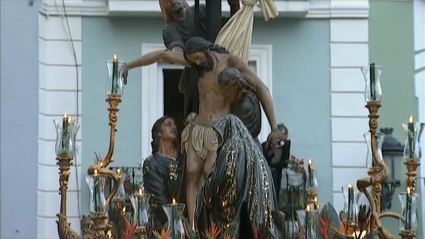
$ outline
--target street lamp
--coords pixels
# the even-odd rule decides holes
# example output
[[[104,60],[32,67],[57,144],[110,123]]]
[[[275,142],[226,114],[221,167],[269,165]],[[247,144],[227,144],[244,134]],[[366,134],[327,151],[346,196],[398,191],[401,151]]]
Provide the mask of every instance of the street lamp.
[[[380,131],[381,133],[385,134],[384,143],[383,141],[382,150],[383,159],[388,168],[390,173],[390,177],[382,184],[381,211],[383,211],[391,209],[393,196],[396,188],[400,186],[401,173],[404,147],[399,141],[392,136],[393,128],[381,128]]]

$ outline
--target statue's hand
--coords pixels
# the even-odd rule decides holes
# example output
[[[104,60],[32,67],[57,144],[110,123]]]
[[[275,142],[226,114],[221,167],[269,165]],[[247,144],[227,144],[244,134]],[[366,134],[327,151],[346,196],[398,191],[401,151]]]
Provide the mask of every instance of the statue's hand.
[[[270,148],[274,149],[280,145],[280,141],[285,140],[287,139],[288,135],[281,132],[280,130],[276,129],[277,130],[273,130],[269,135],[267,139],[266,148],[272,147]]]
[[[124,79],[124,83],[126,86],[127,82],[128,72],[128,68],[126,63],[124,63],[122,67],[122,76]]]

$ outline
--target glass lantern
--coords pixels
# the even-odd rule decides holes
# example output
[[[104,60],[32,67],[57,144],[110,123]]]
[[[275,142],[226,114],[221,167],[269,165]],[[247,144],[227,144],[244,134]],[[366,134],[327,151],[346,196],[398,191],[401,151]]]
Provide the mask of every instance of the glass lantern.
[[[97,170],[95,170],[94,174],[85,177],[90,193],[90,198],[89,207],[90,213],[94,215],[97,214],[102,214],[106,212],[106,207],[105,188],[105,184],[106,178],[103,176],[97,174]]]
[[[302,237],[303,235],[303,238],[316,239],[316,225],[318,222],[317,220],[319,216],[320,210],[312,210],[310,206],[308,204],[306,210],[298,210],[296,211],[299,225],[300,225],[300,232]]]
[[[404,158],[407,160],[419,160],[421,155],[421,146],[419,141],[420,141],[421,134],[423,130],[424,124],[418,123],[420,122],[415,122],[414,117],[410,115],[408,122],[402,124],[403,127],[406,133],[406,138],[404,150]]]
[[[76,121],[66,114],[64,114],[62,120],[54,120],[54,124],[56,129],[56,138],[55,151],[58,158],[73,158],[75,154],[75,150],[76,146],[75,142],[76,140],[76,135],[80,127],[76,122]]]
[[[342,187],[342,191],[344,199],[344,206],[343,210],[344,214],[344,218],[340,219],[344,222],[357,222],[358,212],[359,214],[359,209],[358,205],[360,198],[361,194],[359,190],[355,187],[352,185],[347,185],[349,186]]]
[[[121,176],[119,183],[118,190],[114,196],[113,199],[113,201],[118,200],[124,200],[126,194],[124,186],[124,183],[127,176],[127,174],[122,172],[122,169],[117,169],[117,173],[120,177]]]
[[[414,232],[417,230],[418,226],[418,221],[416,213],[417,207],[417,203],[419,198],[417,193],[409,193],[409,189],[408,187],[408,192],[400,192],[399,194],[399,198],[402,208],[402,217],[407,220],[405,220],[399,219],[399,230],[402,231],[410,231]]]
[[[133,223],[137,223],[138,227],[142,228],[146,228],[147,225],[149,221],[148,210],[148,204],[149,198],[147,194],[143,193],[142,189],[139,189],[139,193],[137,194],[132,194],[130,197],[130,201],[133,208]]]
[[[124,89],[124,80],[122,74],[123,66],[125,62],[119,62],[118,57],[115,53],[113,56],[113,60],[107,61],[106,64],[108,72],[108,79],[106,89],[106,93],[108,97],[121,97],[123,93]]]
[[[375,162],[372,150],[372,140],[370,131],[363,134],[363,135],[367,145],[367,156],[366,160],[367,166],[368,168],[372,168],[375,167]],[[382,150],[382,146],[385,139],[385,134],[381,133],[376,133],[377,138],[376,143],[376,148],[378,156],[382,161],[383,159]]]
[[[370,66],[364,67],[362,68],[362,72],[364,77],[365,83],[365,93],[364,97],[366,102],[380,102],[382,97],[382,91],[380,83],[380,79],[382,72],[382,66],[375,65],[373,62]]]
[[[185,208],[185,204],[177,203],[176,204],[173,198],[173,203],[171,204],[166,204],[162,206],[165,213],[167,217],[167,221],[166,225],[167,231],[171,232],[171,237],[169,238],[180,239],[184,239],[185,237],[185,231],[182,219],[184,210]]]
[[[316,167],[313,164],[311,159],[310,158],[307,167],[308,174],[307,181],[307,187],[306,185],[307,193],[310,194],[316,194],[317,196],[318,190],[317,171]]]

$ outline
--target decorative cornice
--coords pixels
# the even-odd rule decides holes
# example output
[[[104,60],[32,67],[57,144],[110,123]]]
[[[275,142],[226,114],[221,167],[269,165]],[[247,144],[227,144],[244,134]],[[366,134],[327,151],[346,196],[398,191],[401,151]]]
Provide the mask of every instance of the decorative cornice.
[[[161,16],[161,12],[159,7],[158,0],[108,0],[100,1],[90,0],[86,1],[76,0],[65,0],[66,12],[68,16],[144,16],[148,17]],[[281,17],[306,18],[369,18],[369,8],[368,4],[350,5],[333,5],[326,1],[319,3],[307,1],[292,1],[276,1],[276,5]],[[57,0],[55,5],[55,0],[44,0],[40,12],[45,15],[63,15],[64,11],[61,1]],[[222,6],[224,14],[229,13],[229,7],[226,0],[224,0]],[[254,11],[260,14],[260,7],[256,6]],[[187,1],[192,6],[193,0]]]

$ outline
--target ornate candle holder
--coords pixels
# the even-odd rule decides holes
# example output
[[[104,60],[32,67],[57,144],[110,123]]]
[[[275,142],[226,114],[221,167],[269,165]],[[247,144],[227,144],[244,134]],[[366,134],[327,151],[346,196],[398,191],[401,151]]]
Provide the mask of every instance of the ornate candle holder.
[[[134,194],[130,196],[130,200],[133,208],[133,222],[137,222],[138,226],[135,232],[136,238],[139,239],[147,239],[147,226],[149,222],[148,205],[149,198],[147,194],[144,193],[142,189],[139,189],[139,193],[138,194]]]
[[[359,179],[357,182],[357,188],[366,196],[368,201],[369,201],[372,213],[370,219],[368,235],[368,238],[375,238],[375,234],[377,233],[380,239],[396,239],[382,225],[381,219],[385,217],[391,217],[399,220],[400,221],[405,221],[404,216],[390,212],[381,213],[381,197],[382,183],[384,183],[389,176],[390,173],[388,168],[379,152],[379,146],[377,130],[378,126],[378,111],[381,105],[382,93],[380,83],[380,78],[383,68],[372,64],[370,66],[362,69],[363,74],[366,82],[365,98],[366,102],[366,107],[369,111],[370,146],[373,163],[368,172],[370,178]],[[408,175],[411,180],[408,181],[408,187],[414,188],[414,182],[413,175],[416,175],[416,169],[419,163],[418,159],[413,152],[413,158],[406,161],[406,165],[408,169]],[[421,132],[410,125],[408,136],[409,142],[415,141],[415,132]],[[410,232],[408,233],[403,233],[402,237],[412,239],[415,234]],[[372,187],[373,191],[373,197],[367,188]],[[420,152],[418,147],[418,152]]]
[[[117,169],[116,171],[119,176],[121,177],[120,179],[117,193],[115,195],[112,200],[115,206],[116,209],[120,211],[123,209],[125,202],[125,193],[124,182],[127,175],[124,172],[123,174],[121,169]]]
[[[408,176],[407,181],[407,185],[410,189],[412,193],[415,191],[417,171],[417,169],[420,165],[419,159],[420,161],[421,147],[419,141],[422,131],[423,133],[424,124],[418,123],[420,122],[415,122],[414,117],[410,115],[408,122],[401,124],[406,132],[406,139],[404,151],[403,155],[405,160],[404,164],[406,165],[407,171],[406,175]]]
[[[183,214],[185,208],[185,204],[177,203],[176,204],[173,198],[173,203],[171,204],[166,204],[162,206],[165,213],[167,217],[167,224],[166,222],[167,231],[171,231],[171,238],[176,239],[184,239],[185,237],[185,231],[182,220]]]
[[[66,194],[69,176],[69,171],[75,151],[75,135],[78,130],[74,124],[63,124],[69,121],[64,117],[61,128],[58,121],[55,122],[57,133],[56,153],[60,172],[60,183],[61,205],[60,212],[58,215],[58,234],[61,239],[91,238],[102,239],[110,238],[110,227],[105,210],[118,190],[120,180],[121,176],[107,168],[110,163],[114,161],[112,157],[114,152],[115,136],[117,120],[118,105],[121,101],[121,97],[123,90],[122,78],[119,69],[118,57],[115,54],[112,63],[107,62],[109,78],[106,92],[108,96],[106,100],[109,104],[109,113],[110,139],[108,153],[104,159],[98,159],[95,164],[89,167],[87,181],[92,193],[90,210],[92,216],[84,217],[82,222],[84,234],[81,236],[71,229],[66,216],[67,196]],[[110,194],[106,200],[102,195],[102,191],[104,187],[102,181],[106,178],[111,178],[113,181],[113,187]],[[71,134],[63,133],[65,132],[71,132]]]
[[[318,199],[317,201],[318,193],[318,189],[317,172],[316,168],[313,164],[311,159],[309,159],[307,167],[308,174],[307,178],[306,187],[308,199],[308,203],[312,209],[313,210],[315,210],[318,205]]]
[[[318,223],[316,220],[318,217],[320,211],[318,210],[313,210],[310,206],[308,204],[305,210],[298,210],[296,211],[299,225],[303,226],[302,227],[300,231],[301,231],[302,236],[304,236],[303,238],[315,239],[317,238],[316,231],[316,224]]]
[[[402,214],[401,214],[404,219],[399,219],[399,225],[400,235],[404,234],[407,235],[412,234],[414,235],[418,227],[418,221],[416,213],[417,208],[418,194],[414,193],[411,193],[409,188],[407,189],[408,193],[404,192],[399,193],[399,197],[402,208]]]

